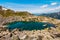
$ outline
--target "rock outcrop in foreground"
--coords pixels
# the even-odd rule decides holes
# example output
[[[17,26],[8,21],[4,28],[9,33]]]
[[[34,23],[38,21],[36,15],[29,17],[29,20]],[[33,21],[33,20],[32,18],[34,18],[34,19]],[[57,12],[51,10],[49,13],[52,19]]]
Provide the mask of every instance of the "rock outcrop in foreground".
[[[53,28],[49,29],[48,28],[43,30],[38,30],[26,31],[27,30],[22,31],[18,29],[13,29],[15,30],[10,31],[6,29],[1,27],[0,30],[1,28],[0,33],[0,40],[60,40],[60,29],[58,32],[57,28]]]

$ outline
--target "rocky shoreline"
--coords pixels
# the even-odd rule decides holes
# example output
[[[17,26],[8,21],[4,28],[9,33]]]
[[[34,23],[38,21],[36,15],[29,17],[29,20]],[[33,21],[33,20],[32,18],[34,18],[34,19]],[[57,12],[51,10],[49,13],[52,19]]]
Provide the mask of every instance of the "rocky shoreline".
[[[14,16],[15,17],[11,16],[6,18],[0,17],[0,40],[60,40],[60,20],[54,19],[49,17],[37,16],[30,16],[26,17]],[[13,29],[15,30],[9,31],[9,30],[5,28],[5,24],[10,22],[14,22],[12,21],[34,21],[43,22],[47,22],[52,23],[57,25],[57,27],[56,28],[52,28],[52,27],[49,29],[47,28],[43,30],[34,30],[30,31],[26,30],[23,31],[18,29]]]
[[[5,18],[1,16],[0,17],[0,25],[2,25],[10,22],[19,21],[33,21],[42,22],[46,22],[55,24],[59,24],[60,22],[60,20],[48,17],[42,16],[27,16],[29,17],[25,16],[10,16]]]
[[[22,31],[18,29],[13,29],[15,30],[10,31],[7,29],[1,27],[0,30],[1,28],[0,33],[0,40],[60,40],[60,31],[57,31],[56,28],[55,28],[47,29],[49,28],[42,30],[34,30],[30,31],[26,30]]]

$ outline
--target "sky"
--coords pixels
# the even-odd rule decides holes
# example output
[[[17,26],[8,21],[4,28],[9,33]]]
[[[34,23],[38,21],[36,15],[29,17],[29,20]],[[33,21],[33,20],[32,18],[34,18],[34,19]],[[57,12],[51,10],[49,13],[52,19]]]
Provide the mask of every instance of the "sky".
[[[60,11],[60,0],[0,0],[0,6],[2,6],[6,8],[11,9],[17,11],[27,11],[31,13],[45,13],[58,12]]]

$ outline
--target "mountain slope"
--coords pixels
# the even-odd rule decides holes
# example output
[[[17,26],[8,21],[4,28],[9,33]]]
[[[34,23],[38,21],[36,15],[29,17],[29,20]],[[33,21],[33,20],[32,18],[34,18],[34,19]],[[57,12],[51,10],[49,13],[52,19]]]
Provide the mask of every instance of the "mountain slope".
[[[54,13],[44,14],[39,15],[42,16],[51,17],[56,19],[60,19],[60,12],[58,12]]]

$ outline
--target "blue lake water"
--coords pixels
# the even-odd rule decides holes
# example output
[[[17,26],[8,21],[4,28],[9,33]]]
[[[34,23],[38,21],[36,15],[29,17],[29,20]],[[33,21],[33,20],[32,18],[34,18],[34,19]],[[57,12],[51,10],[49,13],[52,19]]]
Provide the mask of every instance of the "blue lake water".
[[[12,22],[7,24],[8,27],[7,28],[11,30],[16,28],[24,30],[40,30],[46,28],[54,27],[56,25],[53,24],[41,22],[33,22],[29,21],[31,22],[19,21],[15,21],[17,22]]]

